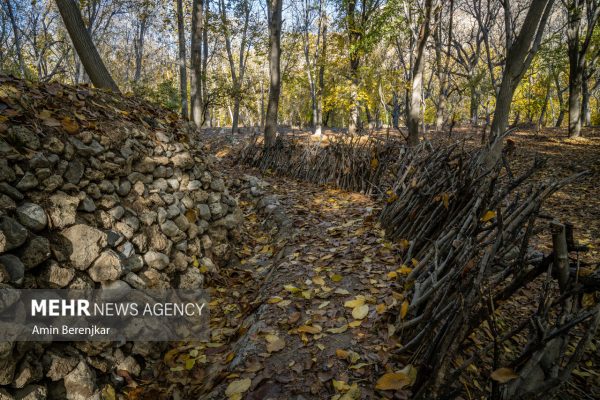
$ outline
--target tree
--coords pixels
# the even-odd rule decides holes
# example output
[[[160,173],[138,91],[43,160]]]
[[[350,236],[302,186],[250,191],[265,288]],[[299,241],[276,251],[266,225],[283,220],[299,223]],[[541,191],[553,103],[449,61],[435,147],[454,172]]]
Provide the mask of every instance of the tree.
[[[489,168],[496,164],[500,158],[503,140],[507,129],[511,104],[515,90],[529,66],[539,47],[543,32],[553,4],[553,0],[532,0],[519,33],[515,40],[508,43],[508,51],[503,75],[496,98],[496,104],[489,139],[489,151],[484,154],[484,166]]]
[[[201,128],[205,121],[204,114],[204,107],[202,101],[202,77],[203,73],[202,66],[202,35],[205,28],[203,14],[203,0],[193,0],[192,5],[192,19],[191,54],[191,75],[190,79],[191,93],[191,109],[190,116],[196,127]]]
[[[94,86],[111,90],[115,92],[120,92],[118,87],[110,74],[106,68],[93,42],[90,34],[85,27],[81,14],[74,0],[55,0],[58,8],[73,44],[84,67]]]
[[[414,55],[411,59],[412,61],[410,99],[407,105],[407,114],[408,144],[413,147],[419,143],[419,128],[421,105],[421,101],[423,94],[423,72],[425,63],[424,54],[426,44],[429,37],[432,11],[432,0],[425,0],[423,11],[424,16],[420,26]]]
[[[27,75],[23,55],[21,44],[19,29],[17,25],[12,5],[10,0],[4,0],[7,9],[7,13],[10,20],[13,31],[14,39],[19,65],[19,69],[22,77],[26,79]]]
[[[582,117],[582,102],[584,78],[584,73],[586,66],[586,55],[590,47],[594,30],[600,15],[600,1],[596,0],[563,0],[563,3],[567,10],[568,17],[567,28],[567,37],[569,64],[569,93],[568,102],[569,124],[568,128],[570,137],[577,137],[581,135]],[[585,12],[585,33],[581,33],[584,27],[583,21]]]
[[[284,0],[267,0],[267,8],[269,31],[269,91],[264,133],[265,141],[265,146],[270,147],[275,143],[277,128],[277,122],[281,83],[281,70],[280,66],[281,52],[282,7]]]
[[[179,65],[180,87],[181,107],[181,114],[183,119],[188,119],[188,110],[187,87],[186,53],[186,46],[185,35],[184,20],[182,0],[176,0],[177,6],[177,19],[178,37],[179,57],[178,61]]]

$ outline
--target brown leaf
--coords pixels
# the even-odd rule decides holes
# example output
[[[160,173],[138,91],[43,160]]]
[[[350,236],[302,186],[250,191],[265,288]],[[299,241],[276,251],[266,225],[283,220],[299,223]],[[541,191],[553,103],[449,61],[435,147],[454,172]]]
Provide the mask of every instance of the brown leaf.
[[[385,391],[390,390],[400,390],[409,385],[410,385],[411,381],[407,375],[403,373],[386,373],[378,379],[376,385],[376,389]]]
[[[492,372],[490,376],[492,379],[502,384],[506,383],[510,381],[519,377],[519,375],[515,373],[512,369],[504,367],[502,367]]]

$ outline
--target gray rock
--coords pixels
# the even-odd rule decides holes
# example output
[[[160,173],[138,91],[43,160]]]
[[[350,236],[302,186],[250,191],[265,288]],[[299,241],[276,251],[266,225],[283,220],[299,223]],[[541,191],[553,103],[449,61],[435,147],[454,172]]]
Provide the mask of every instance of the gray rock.
[[[243,221],[243,215],[240,209],[235,209],[233,213],[228,214],[224,217],[214,222],[214,226],[227,228],[225,229],[230,230],[240,226]]]
[[[17,208],[16,213],[20,223],[27,228],[35,232],[43,230],[47,225],[48,219],[44,210],[41,206],[33,203],[25,203]]]
[[[124,263],[124,269],[127,271],[137,272],[141,270],[142,269],[144,265],[144,261],[141,255],[137,254],[134,255],[126,259]]]
[[[131,190],[131,183],[127,180],[122,180],[116,190],[119,195],[123,196],[127,196]]]
[[[115,189],[114,185],[109,181],[107,180],[102,180],[99,185],[100,190],[104,193],[110,194],[114,193]]]
[[[55,136],[51,136],[46,143],[45,146],[49,151],[56,154],[60,154],[63,153],[65,146],[63,142]]]
[[[20,125],[16,125],[8,128],[8,136],[12,141],[18,145],[29,148],[37,151],[40,147],[40,142],[38,136],[32,131],[24,126]]]
[[[81,201],[78,207],[78,210],[90,213],[95,211],[96,210],[96,206],[94,200],[93,200],[89,197],[86,195]]]
[[[25,387],[16,391],[15,390],[14,399],[17,400],[47,400],[47,389],[45,386],[32,384]]]
[[[162,224],[161,225],[161,229],[164,234],[171,238],[179,236],[183,233],[182,232],[175,223],[171,220],[167,220]]]
[[[94,377],[92,372],[85,361],[81,360],[75,368],[64,377],[64,385],[65,387],[67,400],[88,400],[94,394],[95,388]]]
[[[167,209],[168,218],[171,219],[177,217],[179,214],[180,216],[181,211],[178,205],[174,204],[171,204]]]
[[[79,361],[76,357],[68,357],[62,356],[58,354],[52,354],[49,368],[46,376],[53,381],[57,381],[62,379],[68,374],[74,370],[74,368],[78,365]]]
[[[74,184],[78,184],[81,180],[84,174],[85,167],[80,160],[77,159],[69,162],[68,167],[64,175],[64,179],[68,182]]]
[[[58,175],[55,174],[44,180],[42,185],[45,189],[45,191],[49,192],[53,192],[57,189],[63,185],[63,180],[62,176]]]
[[[0,182],[0,193],[3,193],[15,200],[19,201],[23,200],[24,197],[22,193],[18,190],[5,182]]]
[[[132,272],[130,272],[124,277],[124,281],[126,282],[132,287],[136,289],[141,290],[146,288],[146,283],[139,276]]]
[[[106,250],[100,254],[100,255],[93,263],[91,267],[87,271],[90,277],[96,282],[100,282],[116,280],[120,277],[123,271],[123,267],[122,262],[118,254],[112,250]]]
[[[198,289],[202,288],[204,281],[204,277],[200,271],[196,268],[188,268],[185,273],[184,273],[179,276],[179,282],[178,289]]]
[[[80,200],[76,197],[67,195],[66,193],[59,191],[50,197],[50,206],[48,210],[48,214],[54,228],[60,229],[74,224],[76,220],[76,214],[78,205]]]
[[[176,178],[171,178],[166,181],[173,190],[178,190],[180,184],[178,179]]]
[[[224,180],[219,178],[220,179],[216,179],[211,182],[210,187],[211,189],[219,192],[223,192],[225,189],[225,185]]]
[[[25,359],[20,362],[16,373],[13,379],[12,386],[16,388],[22,388],[29,384],[33,382],[39,381],[43,376],[42,369],[42,365],[36,360],[32,360],[30,357],[26,356]]]
[[[227,210],[227,206],[222,204],[223,203],[213,203],[209,205],[212,217],[215,218],[219,218],[225,214]]]
[[[147,226],[154,224],[157,219],[157,213],[153,211],[149,211],[145,212],[140,215],[140,219],[143,224]]]
[[[28,270],[37,266],[49,258],[51,253],[50,250],[50,244],[48,240],[44,237],[39,236],[35,236],[23,247],[19,251],[20,257],[26,269]]]
[[[15,180],[16,176],[14,170],[8,165],[8,161],[4,158],[0,158],[0,181],[6,181],[11,182]]]
[[[169,186],[167,182],[164,178],[159,178],[155,180],[152,185],[152,188],[159,191],[168,191],[166,190],[170,187]]]
[[[5,390],[0,388],[0,400],[14,400],[14,397],[11,395]]]
[[[29,190],[37,187],[39,183],[35,175],[30,172],[26,172],[25,174],[18,183],[17,182],[16,188],[22,191],[27,191]]]
[[[181,231],[187,231],[190,225],[190,223],[185,215],[179,214],[173,221]]]
[[[160,207],[159,207],[157,211],[158,222],[159,224],[163,224],[166,220],[168,218],[168,214],[166,210],[164,208]]]
[[[67,286],[73,279],[75,275],[74,269],[65,267],[61,267],[56,261],[52,260],[44,267],[45,268],[41,271],[40,278],[45,284],[51,288],[63,288]]]
[[[194,166],[194,161],[189,152],[185,151],[187,152],[182,152],[175,155],[171,158],[171,161],[176,168],[187,169],[188,169]]]
[[[169,263],[169,257],[165,254],[159,252],[153,251],[148,251],[144,256],[144,260],[148,266],[157,270],[161,270],[167,267]]]
[[[121,205],[117,206],[108,211],[111,216],[116,220],[120,220],[123,216],[125,214],[125,210]]]
[[[202,182],[197,180],[193,180],[188,183],[187,188],[188,191],[193,191],[202,188]]]
[[[198,208],[200,218],[207,221],[210,221],[211,217],[211,212],[210,207],[206,204],[199,204],[197,208]]]
[[[25,267],[19,258],[14,255],[10,254],[0,255],[0,266],[1,264],[9,275],[9,282],[20,286],[23,282]]]
[[[12,211],[16,209],[16,204],[14,200],[8,196],[4,194],[0,193],[0,212],[3,211]]]
[[[28,234],[27,230],[15,220],[7,216],[0,216],[0,253],[2,253],[11,250],[20,246],[26,241]]]
[[[52,164],[50,160],[41,152],[36,152],[29,161],[29,169],[47,168],[51,166]]]
[[[93,227],[82,224],[78,224],[70,227],[63,231],[62,234],[70,243],[71,251],[69,258],[73,267],[79,270],[84,270],[88,268],[95,259],[99,256],[100,252],[107,244],[107,234]]]

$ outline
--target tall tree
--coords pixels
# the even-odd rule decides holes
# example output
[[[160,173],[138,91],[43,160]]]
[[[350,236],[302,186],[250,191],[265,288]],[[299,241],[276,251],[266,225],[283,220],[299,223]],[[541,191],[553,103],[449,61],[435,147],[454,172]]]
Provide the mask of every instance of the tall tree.
[[[501,83],[496,98],[496,104],[489,139],[489,151],[485,155],[484,166],[490,168],[500,159],[503,140],[507,128],[511,105],[515,90],[529,66],[539,47],[541,40],[554,0],[532,0],[519,33],[517,37],[510,43]]]
[[[569,96],[568,101],[569,123],[569,137],[580,137],[582,122],[582,102],[584,73],[586,62],[586,56],[591,44],[593,32],[600,15],[600,1],[596,0],[563,0],[563,3],[567,10],[568,17],[567,28],[567,38],[569,62]]]
[[[425,0],[423,8],[423,18],[419,28],[419,32],[412,64],[410,99],[407,105],[407,114],[408,144],[412,146],[419,144],[419,128],[421,104],[423,93],[423,72],[425,64],[425,58],[424,53],[426,44],[430,34],[430,29],[433,1],[431,0]]]
[[[23,57],[23,53],[21,43],[21,37],[18,25],[17,25],[14,11],[10,0],[4,0],[7,9],[7,13],[13,30],[14,42],[19,64],[19,70],[23,79],[27,77],[25,65]]]
[[[191,51],[191,75],[190,79],[191,93],[191,118],[197,128],[201,128],[204,123],[204,116],[202,98],[202,37],[204,28],[203,5],[203,0],[193,0],[192,4]]]
[[[267,9],[269,32],[269,72],[270,82],[264,134],[265,140],[265,146],[269,147],[274,145],[276,137],[278,113],[281,84],[281,64],[280,66],[281,53],[282,6],[284,0],[267,0]]]
[[[186,60],[186,42],[185,38],[184,15],[182,0],[176,0],[177,14],[178,39],[179,53],[179,57],[178,61],[179,65],[180,89],[181,107],[181,114],[183,119],[188,119],[187,79]]]
[[[110,74],[106,68],[92,40],[91,36],[84,23],[79,9],[74,0],[55,0],[72,42],[83,65],[94,86],[111,90],[115,92],[120,92],[118,87]]]

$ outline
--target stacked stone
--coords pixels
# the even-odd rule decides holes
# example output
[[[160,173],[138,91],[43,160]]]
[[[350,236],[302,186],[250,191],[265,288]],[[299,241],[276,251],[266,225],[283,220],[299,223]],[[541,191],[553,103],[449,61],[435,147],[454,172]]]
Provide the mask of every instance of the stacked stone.
[[[193,289],[202,287],[204,280],[203,272],[212,271],[229,260],[232,242],[238,240],[242,215],[233,197],[229,194],[222,176],[215,170],[212,158],[192,150],[186,145],[175,140],[171,132],[121,127],[120,140],[103,133],[84,131],[76,135],[46,134],[24,125],[12,125],[0,138],[0,285],[21,288],[110,288],[123,290],[167,287]],[[126,345],[126,349],[97,344],[49,345],[26,343],[0,343],[0,386],[0,399],[33,399],[50,398],[87,399],[100,390],[96,378],[113,374],[117,364],[127,364],[131,375],[139,373],[140,367],[130,354],[143,354],[142,346]]]

